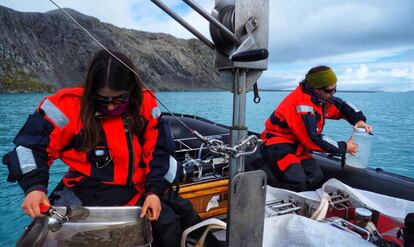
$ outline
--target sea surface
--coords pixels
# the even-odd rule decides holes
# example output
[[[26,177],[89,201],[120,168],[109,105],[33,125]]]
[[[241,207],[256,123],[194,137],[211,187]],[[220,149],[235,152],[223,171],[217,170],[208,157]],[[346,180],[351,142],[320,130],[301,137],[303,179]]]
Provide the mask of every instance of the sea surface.
[[[337,92],[337,96],[350,102],[363,111],[374,130],[373,142],[369,166],[375,168],[379,167],[387,171],[414,178],[414,105],[414,92],[384,93],[345,93]],[[230,125],[232,121],[232,113],[233,97],[230,92],[160,92],[157,97],[168,107],[171,112],[176,112],[197,115],[222,124]],[[0,165],[0,246],[14,246],[16,241],[30,221],[29,217],[25,216],[20,206],[23,198],[22,190],[14,183],[6,182],[8,172],[6,166]],[[12,143],[13,139],[28,117],[36,108],[40,101],[47,94],[0,94],[0,158],[14,147]],[[247,99],[246,123],[249,130],[259,132],[263,130],[264,122],[288,92],[260,92],[261,100],[259,104],[253,103],[253,94],[249,93]],[[352,127],[345,120],[337,121],[328,121],[323,132],[336,140],[348,140],[352,132]],[[67,168],[60,161],[56,161],[51,170],[51,178],[49,190],[53,189]],[[166,110],[161,107],[161,112]]]

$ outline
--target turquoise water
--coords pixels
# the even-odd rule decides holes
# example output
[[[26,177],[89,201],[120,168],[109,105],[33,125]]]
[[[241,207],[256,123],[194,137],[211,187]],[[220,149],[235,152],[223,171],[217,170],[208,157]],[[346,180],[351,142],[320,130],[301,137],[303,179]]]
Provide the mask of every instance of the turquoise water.
[[[337,96],[351,102],[363,111],[367,117],[369,122],[374,128],[372,151],[370,159],[370,167],[380,167],[387,171],[414,178],[414,158],[413,154],[414,144],[414,117],[412,113],[414,101],[414,92],[398,93],[344,93],[338,92]],[[201,116],[210,120],[230,126],[232,119],[232,94],[227,92],[161,92],[158,97],[169,107],[171,111]],[[21,189],[15,184],[6,182],[7,170],[6,166],[0,166],[0,213],[2,221],[0,225],[0,246],[12,246],[24,230],[25,226],[30,222],[30,218],[24,215],[20,207],[23,196]],[[27,118],[28,114],[32,113],[45,94],[0,94],[0,157],[13,148],[12,140]],[[253,104],[253,94],[248,94],[248,106],[246,114],[247,118],[246,122],[249,129],[260,133],[263,129],[263,123],[281,100],[288,92],[261,92],[261,104]],[[337,140],[347,140],[352,132],[351,125],[343,121],[328,121],[324,132]],[[49,189],[53,188],[66,170],[65,166],[60,162],[55,162],[51,170],[52,175]]]

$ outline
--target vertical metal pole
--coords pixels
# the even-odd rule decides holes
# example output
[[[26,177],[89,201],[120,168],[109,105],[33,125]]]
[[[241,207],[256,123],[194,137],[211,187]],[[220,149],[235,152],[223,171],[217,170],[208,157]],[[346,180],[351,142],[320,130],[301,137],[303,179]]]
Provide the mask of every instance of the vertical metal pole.
[[[247,127],[245,126],[246,112],[246,87],[247,83],[246,80],[247,74],[245,69],[236,68],[235,73],[234,79],[233,94],[233,116],[231,134],[231,146],[234,146],[247,136]],[[245,162],[244,155],[236,159],[232,158],[231,161],[230,171],[231,171],[230,178],[232,179],[237,173],[244,172],[244,168]]]
[[[246,112],[246,84],[247,74],[246,69],[236,68],[234,75],[233,98],[233,119],[231,133],[231,146],[237,145],[240,141],[246,137],[247,133],[247,127],[245,126]],[[245,160],[244,156],[241,156],[236,159],[232,158],[230,162],[230,172],[229,185],[228,192],[232,191],[231,185],[234,177],[239,173],[244,172],[245,164]],[[234,233],[230,234],[232,219],[230,213],[227,216],[227,227],[226,234],[227,244],[229,243],[230,235],[234,235]],[[232,207],[232,203],[230,199],[228,202],[228,213]]]

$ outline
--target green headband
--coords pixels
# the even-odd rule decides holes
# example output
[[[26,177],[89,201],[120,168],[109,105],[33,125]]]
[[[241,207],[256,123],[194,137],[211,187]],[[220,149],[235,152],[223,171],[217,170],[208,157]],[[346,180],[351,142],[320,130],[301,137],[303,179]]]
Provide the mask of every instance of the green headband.
[[[323,88],[334,84],[337,82],[337,78],[335,74],[332,70],[333,69],[330,69],[326,70],[310,74],[306,75],[306,81],[312,86],[317,89]]]

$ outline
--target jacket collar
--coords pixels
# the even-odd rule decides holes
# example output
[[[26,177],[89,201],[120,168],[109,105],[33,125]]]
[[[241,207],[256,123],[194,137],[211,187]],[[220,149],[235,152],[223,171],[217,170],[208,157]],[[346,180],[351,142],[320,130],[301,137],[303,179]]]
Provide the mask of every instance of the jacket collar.
[[[309,95],[310,95],[311,99],[312,102],[316,104],[323,104],[327,102],[316,92],[314,88],[310,87],[307,83],[301,83],[300,85],[302,89],[303,92]]]

